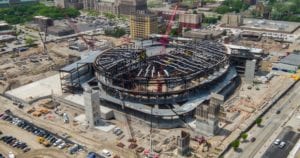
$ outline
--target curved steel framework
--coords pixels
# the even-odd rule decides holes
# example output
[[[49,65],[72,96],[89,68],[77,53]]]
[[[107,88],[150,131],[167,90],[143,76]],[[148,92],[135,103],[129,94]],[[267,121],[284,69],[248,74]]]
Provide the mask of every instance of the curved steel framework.
[[[204,87],[214,80],[216,80],[226,73],[229,65],[227,53],[227,49],[222,44],[212,41],[200,41],[196,42],[189,42],[182,45],[173,46],[169,45],[170,51],[164,54],[151,56],[147,56],[146,50],[140,49],[128,49],[120,48],[112,49],[98,56],[95,61],[94,65],[96,72],[96,76],[102,87],[107,93],[115,97],[123,99],[132,100],[146,104],[150,104],[180,102],[186,101],[189,96],[198,91],[200,87]]]

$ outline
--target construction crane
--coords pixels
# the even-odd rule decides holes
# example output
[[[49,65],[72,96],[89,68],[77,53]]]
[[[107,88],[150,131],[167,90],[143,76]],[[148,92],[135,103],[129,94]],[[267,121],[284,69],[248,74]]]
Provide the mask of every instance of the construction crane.
[[[129,134],[129,140],[128,140],[130,143],[129,147],[135,145],[136,145],[136,140],[134,136],[133,129],[131,125],[131,119],[125,111],[125,103],[122,93],[119,91],[118,90],[120,101],[121,99],[122,105],[122,109],[124,110],[125,120],[125,125]]]
[[[95,44],[94,44],[93,40],[90,40],[90,41],[86,39],[85,38],[80,32],[78,28],[70,18],[66,18],[70,27],[73,29],[74,29],[75,33],[79,34],[78,35],[84,42],[89,48],[94,49]]]
[[[121,43],[122,42],[123,44],[127,44],[131,43],[131,38],[129,37],[122,37]]]
[[[40,37],[42,43],[43,49],[43,54],[48,54],[48,51],[46,45],[45,41],[46,43],[47,31],[47,27],[48,29],[47,24],[45,24],[45,28],[44,37],[43,39],[42,34],[41,32],[38,33]]]
[[[162,43],[163,47],[160,52],[161,53],[165,53],[166,45],[167,45],[169,41],[168,40],[169,35],[172,29],[172,26],[177,12],[178,6],[178,2],[175,6],[175,7],[167,24],[166,31],[164,35],[160,38],[160,42]]]

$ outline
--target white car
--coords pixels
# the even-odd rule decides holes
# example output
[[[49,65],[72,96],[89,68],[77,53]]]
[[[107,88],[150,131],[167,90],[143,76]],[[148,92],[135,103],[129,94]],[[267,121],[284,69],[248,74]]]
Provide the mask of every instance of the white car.
[[[274,142],[275,145],[279,145],[280,144],[280,140],[278,139],[277,138]]]
[[[286,143],[282,141],[279,145],[279,149],[280,147],[281,149],[285,147]]]
[[[103,149],[102,152],[102,154],[108,157],[110,157],[112,155],[111,152],[106,149]]]
[[[62,139],[59,139],[52,145],[57,146],[62,143]]]
[[[115,129],[114,127],[113,133],[115,134],[122,129],[118,128],[117,126]]]
[[[65,141],[64,143],[63,141],[58,147],[59,149],[63,149],[66,145]]]

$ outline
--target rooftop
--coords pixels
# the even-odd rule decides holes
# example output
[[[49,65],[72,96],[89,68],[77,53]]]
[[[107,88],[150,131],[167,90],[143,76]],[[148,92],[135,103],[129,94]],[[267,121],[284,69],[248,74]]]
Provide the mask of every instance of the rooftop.
[[[44,19],[46,20],[51,18],[44,16],[34,16],[34,18],[43,19]]]
[[[7,26],[8,24],[8,23],[4,21],[0,21],[0,26]]]
[[[298,53],[293,53],[280,60],[280,64],[281,63],[292,65],[300,66],[300,54]]]
[[[258,54],[263,53],[263,50],[259,48],[251,48],[237,45],[233,45],[230,44],[226,45],[228,48],[233,49],[244,50],[248,50],[253,53]]]
[[[297,30],[300,26],[300,23],[298,22],[277,21],[271,20],[247,18],[244,18],[243,21],[243,25],[239,27],[246,29],[255,30],[263,30],[277,32],[288,33],[292,33]]]

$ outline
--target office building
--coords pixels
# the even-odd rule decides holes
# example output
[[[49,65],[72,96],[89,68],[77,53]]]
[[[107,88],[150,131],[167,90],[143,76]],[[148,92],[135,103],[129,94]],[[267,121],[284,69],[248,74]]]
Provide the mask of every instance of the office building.
[[[157,33],[157,18],[156,16],[152,14],[142,13],[138,13],[134,15],[131,15],[130,18],[130,30],[131,38],[134,39],[145,39],[149,38],[149,35],[155,33]]]

